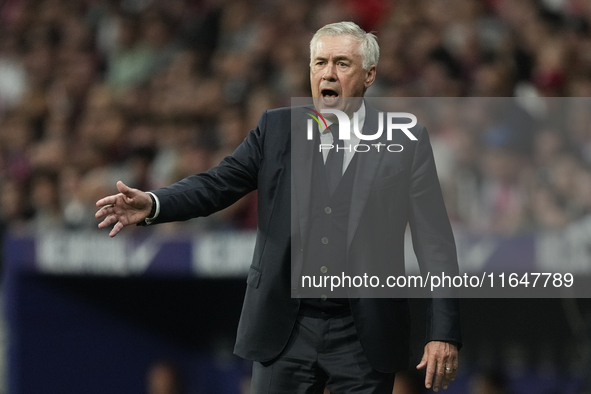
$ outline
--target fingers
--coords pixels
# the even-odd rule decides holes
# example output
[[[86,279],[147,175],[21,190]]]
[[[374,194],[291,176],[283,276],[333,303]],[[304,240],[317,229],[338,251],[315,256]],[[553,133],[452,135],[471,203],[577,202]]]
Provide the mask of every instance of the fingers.
[[[96,206],[98,207],[102,207],[108,205],[113,205],[117,202],[116,201],[118,195],[112,195],[101,199],[96,202]]]
[[[451,381],[455,380],[457,372],[458,366],[458,361],[457,357],[452,356],[450,360],[447,362],[445,370],[443,385],[444,389],[448,386]]]
[[[97,218],[101,218],[109,215],[114,213],[114,206],[112,205],[108,205],[104,206],[95,213],[95,217]]]
[[[114,223],[118,222],[118,220],[116,216],[114,215],[108,215],[103,221],[98,224],[99,229],[100,228],[104,228],[109,226]]]
[[[430,389],[431,385],[432,379],[434,372],[434,358],[427,355],[427,352],[425,352],[420,362],[417,366],[416,368],[418,369],[422,369],[427,368],[426,372],[425,383],[425,387]]]
[[[114,224],[112,229],[109,234],[110,237],[113,237],[119,233],[125,226],[124,222],[130,223],[127,216],[129,210],[138,209],[133,206],[134,198],[136,198],[138,194],[136,189],[130,188],[121,181],[117,181],[117,188],[120,193],[106,197],[97,201],[95,205],[99,208],[95,215],[96,218],[103,219],[98,225],[99,228],[104,228]]]
[[[456,351],[451,353],[451,354],[445,363],[445,368],[442,385],[445,390],[451,381],[455,380],[459,364],[458,361],[457,349]]]
[[[133,197],[135,189],[130,188],[121,181],[118,181],[116,185],[118,190],[121,194],[115,194],[101,199],[96,202],[96,207],[102,207],[108,205],[115,205],[118,197],[122,194],[127,197],[129,198]]]
[[[97,226],[100,228],[104,228],[109,226],[114,223],[116,223],[115,224],[109,234],[110,237],[114,237],[116,235],[125,227],[123,223],[120,221],[118,221],[116,216],[114,215],[109,215]]]
[[[110,237],[114,237],[115,236],[123,229],[124,225],[119,221],[118,221],[113,228],[109,234]]]
[[[450,382],[451,381],[455,379],[456,371],[452,366],[446,366],[444,372],[442,383],[442,385],[443,389],[447,389]]]
[[[428,389],[432,387],[433,379],[436,369],[436,363],[435,356],[431,355],[428,360],[427,365],[425,381],[425,387]],[[437,389],[433,384],[433,388],[436,392],[438,390],[438,386]]]
[[[429,360],[426,374],[425,383],[426,388],[430,388],[432,387],[435,392],[438,392],[440,388],[447,389],[453,373],[453,377],[455,378],[455,370],[451,369],[446,369],[444,361],[433,356]]]
[[[442,384],[443,379],[445,370],[444,363],[439,360],[434,360],[434,363],[436,363],[435,373],[435,377],[433,385],[433,389],[436,393],[438,391]]]
[[[450,381],[454,380],[458,366],[457,349],[454,345],[438,341],[431,341],[425,347],[425,351],[422,359],[417,368],[422,369],[426,367],[425,386],[427,389],[432,388],[436,393],[441,387],[447,389]]]

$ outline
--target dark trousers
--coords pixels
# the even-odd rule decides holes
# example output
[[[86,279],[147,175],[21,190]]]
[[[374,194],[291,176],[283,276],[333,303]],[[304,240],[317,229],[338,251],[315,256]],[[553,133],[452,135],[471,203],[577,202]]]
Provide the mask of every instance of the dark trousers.
[[[391,394],[394,382],[394,373],[381,373],[372,368],[361,347],[351,314],[329,318],[319,318],[299,316],[287,346],[279,357],[268,363],[255,362],[253,366],[252,387],[252,394],[322,394],[326,386],[332,394],[362,393],[367,394]]]

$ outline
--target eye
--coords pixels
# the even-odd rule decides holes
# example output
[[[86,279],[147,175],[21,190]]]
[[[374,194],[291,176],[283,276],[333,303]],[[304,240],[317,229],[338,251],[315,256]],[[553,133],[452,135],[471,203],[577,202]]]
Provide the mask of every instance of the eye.
[[[344,62],[341,61],[337,63],[340,67],[347,67],[348,65]]]

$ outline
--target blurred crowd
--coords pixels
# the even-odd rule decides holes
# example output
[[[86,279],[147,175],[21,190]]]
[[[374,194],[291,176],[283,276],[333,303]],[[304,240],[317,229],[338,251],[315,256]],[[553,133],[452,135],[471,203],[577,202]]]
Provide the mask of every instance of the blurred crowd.
[[[377,79],[367,95],[382,97],[536,97],[591,96],[591,3],[586,0],[300,0],[5,0],[0,7],[0,227],[21,231],[96,228],[94,203],[98,198],[115,192],[115,182],[120,179],[131,186],[147,190],[167,185],[185,176],[208,169],[236,148],[266,108],[290,105],[291,97],[309,97],[309,39],[321,25],[351,19],[367,30],[376,32],[382,49]],[[569,129],[543,126],[542,114],[527,110],[527,130],[498,127],[486,131],[440,127],[431,133],[451,220],[479,232],[508,235],[534,228],[561,228],[591,212],[591,135],[588,109],[578,112]],[[199,228],[248,229],[256,227],[256,194],[252,194],[219,214],[189,225]],[[175,231],[181,224],[171,224],[162,231]]]
[[[428,112],[434,101],[420,101],[416,113],[423,114],[429,129],[448,212],[454,225],[480,234],[511,235],[530,231],[561,230],[575,221],[591,220],[591,97],[591,53],[591,1],[583,0],[5,0],[0,1],[0,237],[6,229],[17,232],[96,229],[95,201],[114,192],[117,179],[142,190],[155,189],[211,167],[236,148],[266,109],[289,105],[292,97],[309,97],[309,42],[315,30],[328,23],[350,19],[378,36],[381,52],[376,81],[367,94],[374,97],[458,97],[436,101],[438,109]],[[220,229],[252,229],[256,227],[256,196],[255,192],[228,209],[201,220],[157,226],[156,231],[169,232]],[[504,393],[495,377],[476,378],[474,393]],[[157,383],[169,375],[157,369],[150,377]]]

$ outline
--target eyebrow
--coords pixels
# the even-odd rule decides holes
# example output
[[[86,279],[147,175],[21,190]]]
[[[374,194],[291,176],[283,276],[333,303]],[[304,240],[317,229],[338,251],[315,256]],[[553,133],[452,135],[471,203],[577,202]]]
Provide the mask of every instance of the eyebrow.
[[[353,60],[349,57],[345,55],[339,55],[334,57],[333,56],[333,61],[337,62],[343,60],[351,61]],[[322,56],[317,56],[313,59],[316,60],[327,60],[327,58]]]

